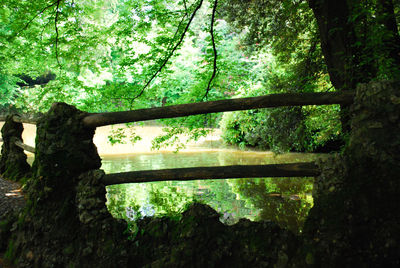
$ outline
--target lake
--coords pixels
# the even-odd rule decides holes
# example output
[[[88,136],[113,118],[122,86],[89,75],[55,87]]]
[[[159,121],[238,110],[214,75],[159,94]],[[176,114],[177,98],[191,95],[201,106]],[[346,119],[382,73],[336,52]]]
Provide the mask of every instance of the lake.
[[[192,201],[201,202],[209,205],[220,213],[222,222],[229,225],[235,223],[242,218],[247,218],[254,221],[270,220],[295,232],[300,232],[305,218],[313,203],[311,194],[313,178],[244,178],[242,179],[207,180],[188,181],[184,182],[176,181],[145,183],[115,185],[107,187],[107,206],[114,217],[124,219],[128,221],[147,216],[179,215]],[[220,136],[220,131],[216,130],[212,133],[196,142],[189,142],[186,148],[174,154],[174,148],[168,147],[158,151],[151,151],[151,141],[156,136],[162,134],[162,128],[158,126],[142,126],[134,128],[135,134],[141,136],[141,140],[134,144],[126,141],[122,144],[111,145],[107,136],[125,125],[111,126],[96,129],[94,141],[102,158],[102,168],[107,173],[114,173],[128,171],[207,166],[244,165],[251,165],[285,163],[312,161],[320,155],[312,154],[292,153],[277,155],[270,152],[244,151],[223,145]],[[24,124],[25,129],[23,137],[25,143],[34,146],[35,126]],[[184,141],[186,137],[180,137]],[[29,160],[32,161],[32,155]]]
[[[157,182],[115,185],[107,187],[107,206],[114,217],[124,219],[128,221],[147,216],[179,215],[192,201],[201,202],[209,205],[220,213],[222,222],[229,225],[236,223],[240,218],[247,218],[254,221],[269,220],[277,222],[280,226],[288,228],[297,233],[301,231],[304,220],[313,204],[312,191],[313,178],[247,178],[237,179]],[[216,136],[211,136],[195,144],[188,145],[186,149],[176,153],[171,150],[148,152],[138,145],[140,153],[120,155],[102,155],[102,168],[107,173],[115,173],[128,171],[207,166],[244,165],[253,165],[302,162],[315,160],[319,155],[314,154],[292,153],[277,155],[271,152],[245,151],[232,148],[225,148]]]

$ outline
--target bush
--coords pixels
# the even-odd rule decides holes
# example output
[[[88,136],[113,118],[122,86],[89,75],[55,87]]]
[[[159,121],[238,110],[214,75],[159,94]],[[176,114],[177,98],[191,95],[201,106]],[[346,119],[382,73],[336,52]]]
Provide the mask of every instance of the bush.
[[[234,112],[224,114],[220,123],[223,133],[222,137],[226,143],[236,145],[243,148],[247,146],[254,147],[264,150],[271,150],[277,152],[285,152],[289,151],[304,152],[309,152],[318,147],[323,147],[326,142],[337,139],[340,133],[339,107],[333,106],[312,106],[303,108],[299,107],[265,109]]]

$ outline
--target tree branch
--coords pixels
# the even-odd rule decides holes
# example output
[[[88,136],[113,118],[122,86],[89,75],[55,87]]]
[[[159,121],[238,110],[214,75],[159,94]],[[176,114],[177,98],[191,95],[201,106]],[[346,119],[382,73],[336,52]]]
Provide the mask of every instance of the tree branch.
[[[189,27],[197,12],[200,8],[202,6],[203,0],[200,0],[198,4],[192,14],[179,40],[176,44],[172,49],[171,51],[164,60],[160,67],[158,69],[146,83],[139,93],[139,94],[132,98],[130,106],[132,107],[132,104],[134,100],[138,98],[143,94],[145,90],[153,80],[162,70],[165,66],[171,57],[177,49],[181,44],[189,28]]]
[[[52,23],[53,19],[53,16],[51,16],[48,21],[43,27],[40,34],[40,39],[42,43],[43,41],[43,34],[46,28],[47,28],[50,23]]]
[[[186,0],[183,0],[185,10],[186,14],[187,16],[188,14],[188,12]]]
[[[185,14],[182,18],[178,25],[177,29],[173,37],[170,45],[168,49],[169,49],[173,46],[173,42],[177,36],[179,32],[179,30],[184,21],[187,16],[187,14]]]
[[[216,75],[217,71],[217,52],[215,43],[214,32],[214,28],[215,16],[218,0],[215,0],[214,2],[214,6],[213,6],[211,22],[210,33],[212,42],[214,58],[213,65],[213,72],[208,84],[205,95],[204,94],[203,100],[206,99],[207,99],[211,84]]]
[[[53,3],[45,7],[41,10],[34,16],[30,19],[26,25],[14,35],[10,38],[10,39],[15,37],[19,35],[22,32],[26,30],[35,18],[39,16],[39,15],[45,13],[43,12],[55,5],[60,1],[58,0]]]
[[[61,66],[58,53],[58,47],[59,37],[58,24],[57,26],[58,20],[59,10],[60,2],[63,0],[57,0],[57,5],[55,11],[55,21],[54,19],[56,35],[55,44],[55,49],[56,59],[59,66],[61,69]]]

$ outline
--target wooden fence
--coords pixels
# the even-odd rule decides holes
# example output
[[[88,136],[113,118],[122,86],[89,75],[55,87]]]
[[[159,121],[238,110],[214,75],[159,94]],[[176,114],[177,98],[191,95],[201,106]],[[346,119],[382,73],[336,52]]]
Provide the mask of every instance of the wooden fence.
[[[97,113],[89,114],[82,119],[85,126],[91,128],[114,124],[143,121],[166,118],[170,118],[209,113],[232,111],[274,107],[316,105],[342,104],[346,105],[352,103],[355,93],[351,91],[344,92],[304,93],[280,94],[275,94],[256,97],[204,102],[136,110],[121,112]],[[104,185],[126,183],[149,182],[155,181],[213,179],[269,177],[295,177],[318,176],[320,172],[314,162],[308,162],[306,163],[297,163],[266,165],[242,165],[213,167],[198,167],[140,171],[106,174],[103,178]],[[38,118],[34,118],[15,114],[12,118],[14,122],[36,124]],[[19,141],[16,141],[15,144],[27,151],[34,153],[36,149]],[[0,121],[4,121],[6,117],[0,114]]]

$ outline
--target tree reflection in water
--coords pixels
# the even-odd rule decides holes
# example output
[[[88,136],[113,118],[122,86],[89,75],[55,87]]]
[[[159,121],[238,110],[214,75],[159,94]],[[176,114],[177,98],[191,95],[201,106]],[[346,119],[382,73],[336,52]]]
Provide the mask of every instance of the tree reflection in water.
[[[147,216],[179,216],[191,202],[200,202],[208,204],[220,213],[222,222],[226,224],[234,224],[241,218],[248,218],[255,221],[270,220],[295,232],[300,232],[307,213],[312,206],[312,178],[272,178],[256,179],[239,179],[180,182],[176,181],[118,185],[107,186],[107,206],[114,217],[124,219],[128,221]]]
[[[294,232],[301,232],[302,227],[306,216],[313,203],[311,194],[313,178],[267,178],[265,179],[241,179],[231,182],[233,186],[233,191],[239,194],[239,199],[245,200],[249,205],[258,209],[258,214],[255,220],[270,220],[279,224],[280,226],[288,228]]]

